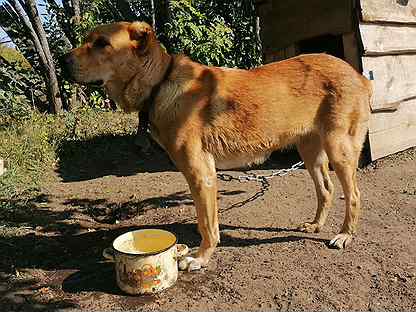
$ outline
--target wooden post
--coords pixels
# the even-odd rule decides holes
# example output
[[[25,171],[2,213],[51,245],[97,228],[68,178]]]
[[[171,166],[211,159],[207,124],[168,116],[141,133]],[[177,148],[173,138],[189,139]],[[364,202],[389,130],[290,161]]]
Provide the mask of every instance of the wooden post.
[[[361,73],[362,71],[362,67],[360,57],[361,55],[359,49],[355,32],[350,32],[352,33],[347,33],[342,36],[344,49],[344,56],[345,60],[359,72]]]

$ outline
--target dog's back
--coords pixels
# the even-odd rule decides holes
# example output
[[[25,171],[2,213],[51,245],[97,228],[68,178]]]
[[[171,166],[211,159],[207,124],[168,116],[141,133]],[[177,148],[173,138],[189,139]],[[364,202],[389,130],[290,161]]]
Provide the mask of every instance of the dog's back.
[[[201,129],[206,149],[219,159],[236,158],[248,153],[255,155],[265,153],[297,143],[301,138],[314,133],[329,133],[334,130],[338,131],[342,128],[352,131],[360,124],[365,124],[369,116],[369,99],[371,95],[371,87],[369,81],[358,73],[349,65],[343,61],[325,54],[313,54],[299,56],[291,59],[266,65],[249,71],[241,70],[227,70],[216,68],[206,69],[212,71],[205,84],[211,86],[212,96],[205,106],[201,106],[202,116],[205,120],[203,129]],[[252,162],[262,161],[259,159]]]

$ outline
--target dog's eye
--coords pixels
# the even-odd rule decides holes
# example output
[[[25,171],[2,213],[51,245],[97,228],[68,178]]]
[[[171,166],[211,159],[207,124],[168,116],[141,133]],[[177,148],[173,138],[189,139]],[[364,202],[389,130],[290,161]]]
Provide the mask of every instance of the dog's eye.
[[[103,48],[109,45],[110,45],[109,41],[106,39],[102,37],[98,37],[100,38],[97,38],[94,42],[93,46],[96,48]]]

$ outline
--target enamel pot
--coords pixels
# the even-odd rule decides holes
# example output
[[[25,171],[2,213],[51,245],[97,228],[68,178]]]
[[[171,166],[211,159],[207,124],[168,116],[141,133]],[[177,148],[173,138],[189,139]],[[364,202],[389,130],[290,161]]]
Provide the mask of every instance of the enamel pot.
[[[113,242],[112,247],[106,248],[103,252],[103,256],[115,263],[116,279],[118,285],[120,289],[129,294],[151,294],[159,292],[174,285],[178,276],[178,265],[177,260],[188,252],[188,246],[181,244],[177,244],[177,239],[175,235],[165,230],[153,229],[147,229],[128,232],[116,238]]]

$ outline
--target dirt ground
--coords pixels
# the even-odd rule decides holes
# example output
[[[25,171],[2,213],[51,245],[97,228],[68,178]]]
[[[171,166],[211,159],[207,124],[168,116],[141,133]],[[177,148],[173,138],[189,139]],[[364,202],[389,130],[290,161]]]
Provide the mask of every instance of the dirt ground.
[[[315,212],[315,195],[312,181],[305,170],[301,169],[285,177],[272,179],[263,196],[247,202],[248,198],[263,190],[257,182],[219,181],[221,243],[208,267],[200,272],[180,274],[177,284],[172,288],[156,296],[127,296],[116,287],[112,264],[104,261],[101,254],[116,236],[129,230],[141,228],[161,228],[174,232],[181,242],[195,248],[199,242],[193,204],[184,178],[171,165],[163,153],[157,150],[151,155],[141,155],[133,144],[120,146],[114,140],[114,147],[105,152],[74,155],[71,159],[61,160],[54,178],[42,191],[41,195],[10,211],[0,211],[0,311],[128,311],[149,310],[172,311],[176,310],[205,311],[217,310],[256,311],[272,310],[345,311],[357,310],[380,311],[415,311],[416,305],[416,149],[409,150],[372,164],[359,172],[358,176],[363,202],[363,211],[358,234],[346,250],[329,249],[326,244],[339,231],[344,215],[344,202],[339,184],[332,171],[333,180],[337,184],[335,201],[323,233],[307,234],[296,231],[297,224],[312,219]],[[295,152],[275,156],[262,167],[251,172],[268,173],[274,168],[285,167],[297,161]],[[133,138],[113,138],[132,142]],[[234,177],[242,173],[229,171]]]

